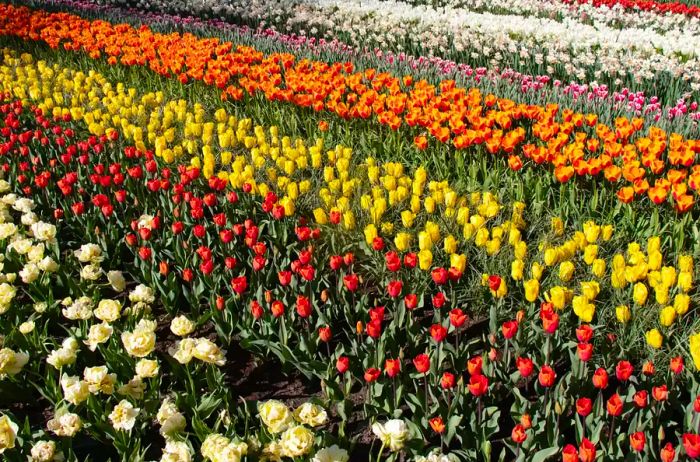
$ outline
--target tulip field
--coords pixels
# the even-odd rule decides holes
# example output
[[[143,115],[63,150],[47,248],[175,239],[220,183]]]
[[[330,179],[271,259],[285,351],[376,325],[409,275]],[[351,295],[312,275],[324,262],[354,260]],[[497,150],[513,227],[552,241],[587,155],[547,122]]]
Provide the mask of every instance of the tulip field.
[[[89,461],[236,462],[498,462],[690,461],[700,459],[700,251],[700,2],[693,0],[0,0],[0,460],[11,462]]]

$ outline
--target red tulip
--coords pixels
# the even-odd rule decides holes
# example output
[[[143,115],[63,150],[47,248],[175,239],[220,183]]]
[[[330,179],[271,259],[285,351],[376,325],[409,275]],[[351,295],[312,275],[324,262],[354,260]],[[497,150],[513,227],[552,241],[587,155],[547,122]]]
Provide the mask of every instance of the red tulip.
[[[401,260],[398,254],[394,251],[390,251],[385,254],[385,261],[387,269],[392,272],[395,272],[399,270],[401,266]]]
[[[395,298],[399,296],[402,290],[403,284],[403,282],[399,280],[394,280],[396,281],[390,281],[387,286],[387,291],[389,296],[393,298]]]
[[[429,424],[432,429],[437,433],[440,434],[444,432],[446,427],[443,420],[441,416],[437,416],[430,419],[429,420]]]
[[[521,376],[525,378],[529,377],[532,373],[534,368],[533,362],[530,358],[524,357],[518,357],[516,360],[516,366]]]
[[[152,251],[150,248],[146,247],[141,247],[138,252],[139,256],[142,260],[146,261],[150,260],[150,259],[152,255]]]
[[[596,455],[596,450],[595,446],[591,441],[586,438],[583,438],[579,447],[579,458],[581,462],[594,462]]]
[[[330,268],[335,271],[340,269],[341,268],[343,264],[343,260],[342,256],[338,255],[335,255],[330,257]]]
[[[691,433],[687,433],[682,436],[682,440],[685,451],[688,456],[693,459],[697,459],[700,455],[700,435]]]
[[[644,375],[650,376],[654,375],[655,371],[655,367],[652,361],[646,361],[643,366],[643,367],[642,371]]]
[[[576,447],[571,444],[567,444],[564,448],[562,452],[562,462],[579,462],[579,455]]]
[[[260,319],[263,315],[263,310],[259,303],[255,300],[253,300],[250,305],[250,309],[252,314],[255,319]]]
[[[450,389],[454,387],[455,385],[455,375],[449,372],[444,372],[441,378],[440,383],[441,387],[444,389]]]
[[[346,266],[350,266],[353,264],[354,260],[354,254],[350,252],[348,252],[343,256],[343,260]]]
[[[396,376],[400,373],[401,369],[401,359],[387,359],[385,362],[385,372],[388,376],[392,378]]]
[[[593,348],[592,344],[588,343],[577,343],[577,355],[581,361],[586,362],[590,360],[593,352]]]
[[[432,270],[431,273],[432,280],[438,285],[442,285],[446,283],[448,278],[448,273],[446,269],[441,267],[439,267]]]
[[[515,336],[518,330],[518,323],[512,319],[511,321],[507,321],[503,323],[501,330],[505,339],[510,339]]]
[[[628,380],[631,376],[633,372],[633,366],[629,361],[623,360],[617,363],[616,370],[616,376],[618,380],[623,382]]]
[[[612,416],[617,416],[621,415],[623,408],[623,404],[619,395],[615,392],[608,400],[606,405],[608,413]]]
[[[377,380],[381,374],[380,370],[376,368],[370,368],[365,371],[364,376],[365,382],[369,383],[373,382]]]
[[[423,353],[418,355],[413,359],[413,363],[416,369],[420,373],[427,373],[430,369],[430,359],[428,355]]]
[[[695,399],[693,403],[693,408],[696,413],[700,413],[700,395],[698,395]]]
[[[406,309],[411,310],[415,309],[417,306],[418,302],[418,298],[416,294],[409,294],[404,297],[404,302]]]
[[[358,286],[358,278],[356,274],[352,273],[343,277],[343,281],[345,288],[351,292],[352,292],[356,291]]]
[[[464,314],[462,310],[458,308],[454,308],[456,309],[451,310],[449,314],[450,323],[456,328],[462,327],[468,319],[468,315]]]
[[[657,386],[652,388],[652,394],[653,398],[657,401],[664,401],[668,399],[668,389],[666,385],[664,384],[665,385]]]
[[[576,400],[576,410],[579,415],[585,418],[591,413],[592,409],[592,402],[589,398],[583,397]]]
[[[661,449],[660,453],[660,457],[662,462],[673,462],[676,456],[676,452],[675,449],[671,443],[666,443],[666,445]]]
[[[522,424],[516,424],[511,433],[511,437],[513,441],[517,444],[521,444],[525,441],[527,437],[525,429]]]
[[[442,307],[445,303],[446,299],[444,293],[440,292],[439,292],[432,297],[432,303],[434,307],[438,309]]]
[[[576,330],[577,337],[578,341],[582,343],[589,343],[592,337],[593,331],[589,324],[581,324]]]
[[[308,318],[311,314],[312,310],[310,302],[307,297],[302,295],[298,295],[296,302],[296,310],[299,316],[303,318]]]
[[[285,307],[283,303],[280,301],[274,301],[271,306],[271,310],[273,317],[278,318],[283,315],[285,311]]]
[[[549,334],[553,334],[557,330],[559,323],[559,318],[558,314],[553,311],[543,311],[541,317],[542,322],[544,331]]]
[[[602,390],[603,389],[607,388],[609,379],[608,378],[608,374],[606,370],[602,368],[598,368],[594,373],[592,380],[594,387]]]
[[[341,374],[344,374],[349,368],[349,358],[344,356],[340,356],[337,360],[336,363],[336,367],[337,371]]]
[[[442,342],[446,338],[447,334],[447,329],[440,324],[433,324],[430,329],[430,334],[434,341],[438,343]]]
[[[637,452],[642,452],[644,449],[646,441],[645,432],[639,431],[634,433],[629,436],[630,445],[633,450]]]
[[[483,356],[474,356],[468,360],[467,364],[467,368],[470,375],[477,375],[481,374],[483,365]]]
[[[489,387],[488,379],[484,376],[480,374],[471,375],[468,386],[470,393],[476,397],[481,396],[488,392],[488,385]]]
[[[502,281],[500,276],[496,275],[490,275],[487,280],[490,290],[497,292],[501,285]]]
[[[556,378],[556,374],[554,370],[548,365],[543,365],[540,370],[538,378],[540,384],[544,387],[549,387],[553,386]]]
[[[417,255],[411,252],[406,254],[405,253],[403,261],[405,266],[410,269],[415,268],[417,264],[418,260]]]
[[[633,400],[636,406],[640,408],[644,408],[647,406],[648,402],[648,392],[645,390],[641,390],[636,392],[633,396]]]
[[[241,277],[232,278],[231,283],[232,288],[236,294],[241,294],[246,291],[247,285],[247,278],[244,276],[239,276]]]
[[[290,271],[282,271],[278,272],[278,278],[280,285],[285,286],[289,285],[291,283],[292,277],[292,272]]]
[[[382,328],[381,321],[377,320],[372,320],[366,324],[366,329],[367,333],[370,337],[375,339],[380,337],[382,333]]]
[[[370,309],[369,308],[369,312],[370,320],[375,321],[380,321],[380,322],[384,320],[385,312],[385,307],[383,306],[378,306]]]
[[[684,368],[684,360],[682,356],[679,356],[672,358],[670,362],[670,368],[673,373],[677,375],[681,374]]]
[[[319,328],[319,338],[322,342],[326,343],[330,341],[332,337],[332,332],[330,327],[328,326],[323,326]]]

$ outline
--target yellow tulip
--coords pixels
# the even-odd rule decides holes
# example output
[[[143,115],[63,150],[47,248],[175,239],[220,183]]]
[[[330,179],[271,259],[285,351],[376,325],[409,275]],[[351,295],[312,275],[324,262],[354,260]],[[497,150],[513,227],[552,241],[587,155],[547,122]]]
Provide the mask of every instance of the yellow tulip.
[[[606,264],[605,260],[598,258],[593,261],[593,264],[591,270],[594,276],[601,278],[605,275],[606,268]]]
[[[646,332],[646,341],[648,345],[655,349],[661,348],[663,341],[663,337],[661,333],[660,333],[658,329],[654,328]]]
[[[662,326],[667,327],[671,326],[675,320],[677,314],[675,310],[672,306],[665,306],[660,312],[659,317],[659,321]]]
[[[452,254],[450,257],[450,266],[455,268],[459,270],[460,272],[464,272],[466,268],[467,260],[466,255],[462,254]]]
[[[696,370],[700,370],[700,334],[694,334],[689,336],[689,347],[690,351]]]
[[[630,309],[626,306],[625,305],[621,305],[616,307],[616,317],[619,322],[623,324],[625,324],[630,321],[631,317],[631,313]]]
[[[595,305],[589,302],[589,300],[585,296],[579,295],[573,297],[572,302],[572,306],[574,313],[578,316],[580,320],[587,323],[591,322],[595,313]]]
[[[433,256],[430,250],[421,250],[418,254],[419,266],[421,270],[426,271],[430,269],[432,265],[433,260]]]
[[[572,279],[575,269],[574,264],[570,261],[565,261],[560,264],[559,269],[559,277],[561,281],[566,282],[570,281]]]
[[[645,284],[641,282],[639,282],[634,285],[633,292],[633,299],[636,304],[641,306],[645,304],[648,296],[648,290]]]
[[[552,217],[551,220],[551,229],[555,236],[562,236],[564,233],[564,224],[561,218],[557,217]]]
[[[398,251],[404,251],[408,250],[410,244],[411,238],[411,234],[404,232],[400,232],[394,237],[394,242],[396,246]]]
[[[674,299],[674,304],[673,306],[677,314],[681,316],[685,314],[688,310],[690,305],[690,296],[686,294],[677,294]]]
[[[526,300],[530,302],[534,302],[538,298],[539,294],[540,285],[538,280],[534,279],[531,279],[523,283],[524,290],[525,292],[525,296]]]
[[[523,279],[524,263],[521,259],[515,259],[511,264],[511,278],[518,281]]]

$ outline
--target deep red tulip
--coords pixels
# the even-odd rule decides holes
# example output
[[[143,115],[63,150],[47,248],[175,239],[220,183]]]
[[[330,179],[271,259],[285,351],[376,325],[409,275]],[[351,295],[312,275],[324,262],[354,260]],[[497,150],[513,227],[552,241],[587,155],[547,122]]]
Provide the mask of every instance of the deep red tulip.
[[[516,360],[516,366],[521,376],[525,378],[529,377],[532,373],[534,368],[533,362],[530,358],[524,357],[518,357]]]
[[[592,409],[592,403],[591,399],[584,397],[577,399],[576,404],[576,412],[581,416],[585,418],[591,413]]]
[[[509,339],[513,338],[516,334],[518,330],[518,323],[514,320],[510,320],[512,321],[507,321],[502,324],[501,330],[505,339]]]
[[[418,355],[413,359],[413,363],[418,373],[427,373],[430,369],[430,359],[428,355],[423,353]]]
[[[484,376],[480,374],[474,374],[476,375],[471,375],[468,386],[470,392],[473,396],[478,397],[483,395],[488,392],[488,388],[489,384],[488,379]]]

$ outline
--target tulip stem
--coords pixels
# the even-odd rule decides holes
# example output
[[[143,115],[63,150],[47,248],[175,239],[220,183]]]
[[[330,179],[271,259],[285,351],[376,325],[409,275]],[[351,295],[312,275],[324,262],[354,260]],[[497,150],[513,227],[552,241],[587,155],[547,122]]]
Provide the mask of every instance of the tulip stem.
[[[376,460],[379,462],[383,453],[383,451],[385,447],[385,443],[383,441],[382,444]]]
[[[614,434],[615,422],[615,416],[613,414],[612,418],[611,425],[610,429],[609,436],[611,447],[613,443]],[[612,451],[612,447],[611,448],[611,453]]]
[[[424,383],[425,403],[425,408],[427,414],[428,412],[428,373],[425,373],[424,376]]]

